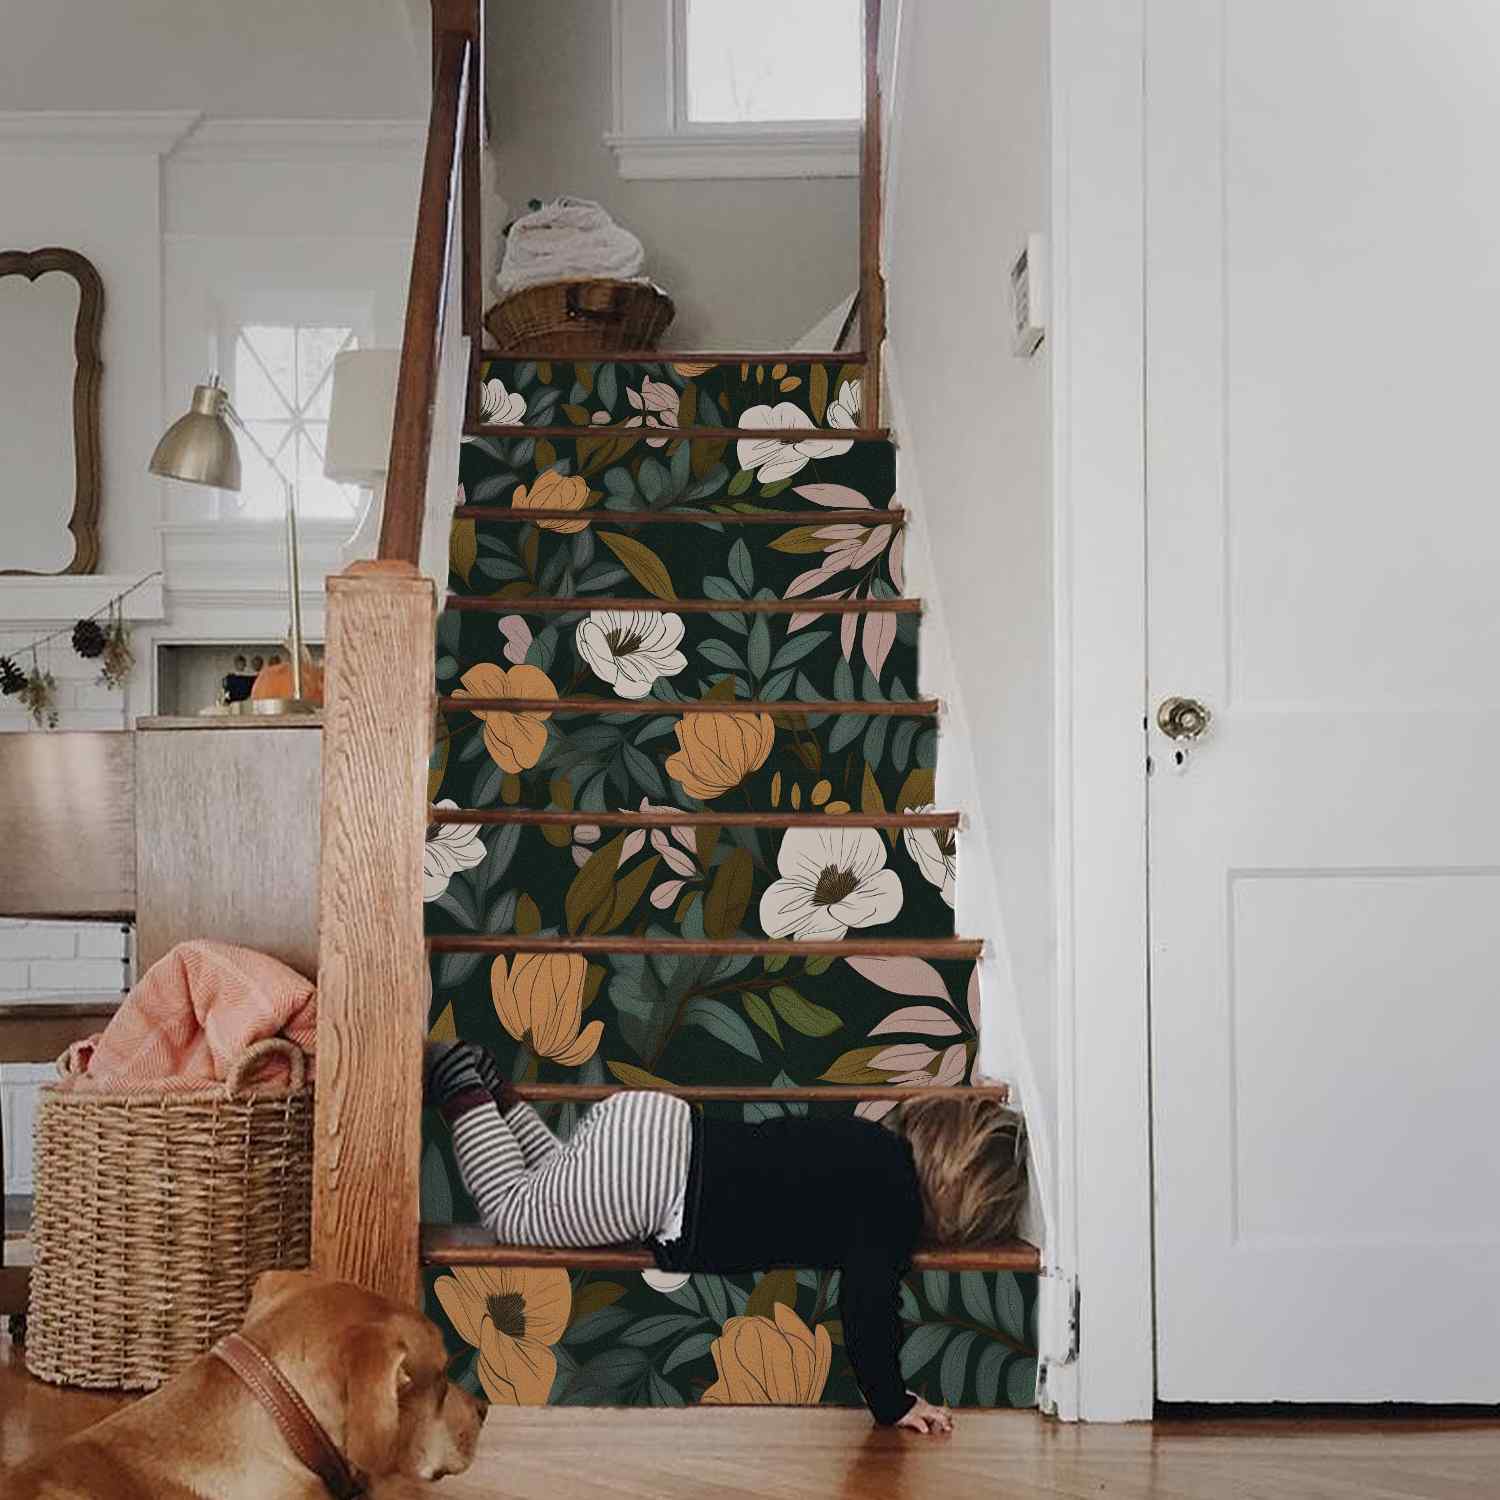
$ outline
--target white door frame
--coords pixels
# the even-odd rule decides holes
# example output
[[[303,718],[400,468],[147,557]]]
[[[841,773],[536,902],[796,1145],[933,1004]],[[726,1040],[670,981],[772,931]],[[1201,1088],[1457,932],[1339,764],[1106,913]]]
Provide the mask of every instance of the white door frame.
[[[1053,352],[1058,930],[1059,1210],[1050,1262],[1076,1273],[1082,1304],[1078,1361],[1048,1368],[1048,1394],[1063,1418],[1106,1421],[1149,1419],[1154,1395],[1145,741],[1146,671],[1144,212],[1144,0],[1052,0],[1052,118]]]

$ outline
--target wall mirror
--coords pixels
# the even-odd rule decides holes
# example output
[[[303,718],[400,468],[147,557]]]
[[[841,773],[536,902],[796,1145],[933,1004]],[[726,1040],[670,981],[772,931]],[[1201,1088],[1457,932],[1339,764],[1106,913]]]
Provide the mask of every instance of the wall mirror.
[[[99,554],[98,519],[100,499],[99,427],[100,331],[103,308],[103,286],[95,266],[80,253],[60,248],[0,252],[0,502],[0,574],[74,574],[94,572]]]

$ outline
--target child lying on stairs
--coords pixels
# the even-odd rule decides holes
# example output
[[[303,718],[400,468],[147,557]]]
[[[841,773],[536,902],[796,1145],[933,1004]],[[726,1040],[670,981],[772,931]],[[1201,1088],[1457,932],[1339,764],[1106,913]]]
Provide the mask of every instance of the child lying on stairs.
[[[880,1124],[849,1117],[820,1120],[786,1117],[753,1124],[719,1121],[666,1092],[620,1092],[588,1110],[567,1145],[561,1144],[479,1045],[451,1042],[428,1047],[428,1097],[449,1121],[463,1184],[499,1243],[574,1249],[645,1241],[662,1272],[742,1273],[781,1267],[841,1270],[839,1306],[847,1352],[861,1391],[877,1422],[924,1432],[950,1432],[952,1416],[905,1389],[900,1372],[899,1286],[920,1237],[953,1248],[1009,1238],[1025,1194],[1025,1136],[1021,1117],[992,1098],[919,1097],[903,1103]]]

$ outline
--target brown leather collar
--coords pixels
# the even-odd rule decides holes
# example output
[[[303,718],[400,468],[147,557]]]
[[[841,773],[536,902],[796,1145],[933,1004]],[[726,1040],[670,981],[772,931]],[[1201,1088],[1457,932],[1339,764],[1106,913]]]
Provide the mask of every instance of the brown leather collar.
[[[289,1446],[301,1462],[318,1477],[335,1500],[360,1500],[368,1494],[365,1478],[351,1466],[293,1386],[265,1353],[238,1332],[221,1339],[209,1352],[228,1366],[273,1418]]]

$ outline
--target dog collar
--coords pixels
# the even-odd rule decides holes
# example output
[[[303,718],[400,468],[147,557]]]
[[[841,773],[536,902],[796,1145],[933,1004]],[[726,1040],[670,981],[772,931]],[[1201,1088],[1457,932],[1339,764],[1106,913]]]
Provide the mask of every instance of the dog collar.
[[[306,1468],[316,1475],[335,1500],[360,1500],[369,1494],[365,1478],[349,1463],[295,1389],[271,1359],[252,1342],[239,1333],[232,1333],[215,1344],[209,1353],[228,1366],[275,1421],[289,1447]]]

